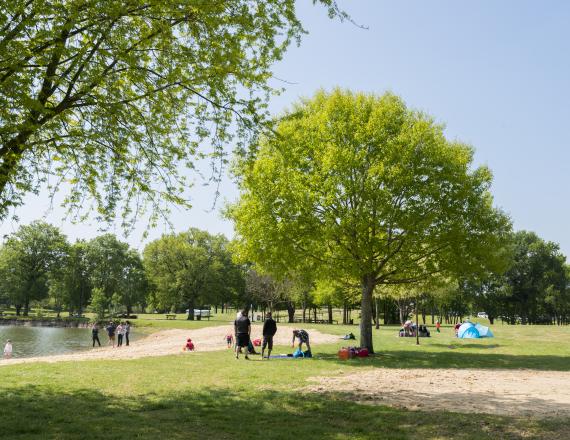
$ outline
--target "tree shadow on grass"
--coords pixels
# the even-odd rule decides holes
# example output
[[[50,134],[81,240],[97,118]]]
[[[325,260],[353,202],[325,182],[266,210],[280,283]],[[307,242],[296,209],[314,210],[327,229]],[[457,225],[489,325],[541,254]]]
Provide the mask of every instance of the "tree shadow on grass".
[[[542,355],[515,355],[484,353],[463,353],[457,350],[439,352],[421,351],[400,351],[378,352],[374,355],[367,358],[356,358],[349,360],[340,360],[337,354],[319,354],[318,358],[345,365],[360,366],[394,368],[463,368],[500,369],[532,369],[548,371],[570,371],[570,358],[566,356]]]
[[[122,439],[126,438],[149,439],[248,439],[252,438],[277,439],[345,439],[456,439],[463,440],[474,439],[565,438],[564,424],[551,422],[484,415],[474,416],[441,412],[410,411],[374,405],[363,405],[352,401],[340,394],[295,393],[274,391],[240,392],[218,389],[205,392],[185,392],[168,396],[153,394],[142,397],[113,397],[91,390],[57,393],[46,387],[25,387],[0,390],[1,424],[0,438],[21,439]]]

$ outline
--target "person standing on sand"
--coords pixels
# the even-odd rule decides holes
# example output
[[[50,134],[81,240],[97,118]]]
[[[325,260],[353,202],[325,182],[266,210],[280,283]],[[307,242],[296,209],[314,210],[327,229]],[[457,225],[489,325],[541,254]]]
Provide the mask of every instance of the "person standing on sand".
[[[4,350],[4,358],[8,359],[12,358],[13,349],[12,344],[10,339],[8,339],[5,345]]]
[[[122,345],[125,332],[125,331],[123,323],[119,323],[119,324],[116,330],[118,336],[117,347],[121,347]]]
[[[229,333],[225,336],[226,344],[227,342],[227,348],[232,348],[234,342],[234,338],[233,334]]]
[[[109,340],[108,345],[113,345],[111,346],[115,347],[115,335],[116,327],[115,325],[111,320],[106,328],[105,328],[107,332]]]
[[[236,359],[239,359],[239,354],[243,346],[245,353],[245,359],[249,359],[247,349],[249,344],[251,331],[251,322],[247,316],[247,312],[244,310],[241,314],[241,316],[234,321],[234,327],[236,338]]]
[[[100,348],[101,346],[101,345],[98,334],[99,334],[99,328],[96,322],[92,325],[92,337],[93,347],[95,347],[95,342],[97,342]]]
[[[264,323],[262,332],[263,336],[263,340],[261,356],[263,360],[266,345],[268,349],[267,359],[271,358],[270,357],[273,346],[273,338],[277,330],[277,326],[275,320],[272,319],[272,313],[268,311],[267,317]]]
[[[125,331],[125,336],[126,346],[129,346],[129,340],[130,328],[131,326],[129,321],[127,320],[124,327]]]

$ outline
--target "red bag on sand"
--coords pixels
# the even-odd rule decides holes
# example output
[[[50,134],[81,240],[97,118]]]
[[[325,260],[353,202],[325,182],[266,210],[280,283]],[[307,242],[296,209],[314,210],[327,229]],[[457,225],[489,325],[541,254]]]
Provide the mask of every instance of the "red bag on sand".
[[[258,338],[253,340],[253,345],[256,346],[261,346],[261,341],[262,343],[261,339]]]

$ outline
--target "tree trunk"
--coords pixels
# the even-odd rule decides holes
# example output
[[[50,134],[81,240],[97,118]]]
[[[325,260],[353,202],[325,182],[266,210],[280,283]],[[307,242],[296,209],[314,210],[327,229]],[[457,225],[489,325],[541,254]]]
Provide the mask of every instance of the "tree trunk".
[[[421,312],[422,316],[423,325],[427,324],[426,323],[426,312],[424,307]]]
[[[374,280],[373,276],[365,276],[362,281],[361,317],[360,326],[360,346],[368,349],[369,353],[374,353],[372,335],[372,297],[374,289]]]
[[[333,309],[331,304],[330,304],[327,306],[328,310],[328,320],[329,324],[332,324],[333,322]]]
[[[376,317],[375,328],[378,330],[380,327],[380,320],[379,322],[380,317],[379,308],[378,299],[376,296],[375,301],[375,313]]]
[[[192,299],[190,302],[189,300],[188,311],[188,315],[187,320],[194,320],[194,303]]]
[[[26,300],[24,304],[23,316],[28,316],[29,314],[29,300]]]
[[[288,321],[289,323],[293,323],[294,321],[295,310],[294,303],[290,301],[287,303]]]
[[[416,297],[415,306],[415,310],[414,314],[415,314],[416,327],[415,331],[416,335],[416,345],[419,345],[419,334],[418,311],[418,300]],[[425,323],[425,318],[424,320],[424,325]]]
[[[22,307],[22,305],[21,304],[17,304],[15,305],[16,311],[16,316],[20,316],[21,311]]]
[[[494,318],[495,320],[494,316],[489,315],[488,317],[490,325],[493,325],[494,323]]]

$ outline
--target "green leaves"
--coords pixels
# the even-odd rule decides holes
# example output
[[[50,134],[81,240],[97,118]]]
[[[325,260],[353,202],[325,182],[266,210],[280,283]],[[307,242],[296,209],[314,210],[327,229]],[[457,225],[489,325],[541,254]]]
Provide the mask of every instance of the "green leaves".
[[[99,220],[109,222],[120,212],[126,229],[150,207],[151,223],[166,213],[171,203],[188,206],[186,168],[192,169],[195,158],[211,158],[214,180],[224,165],[228,144],[235,140],[238,146],[254,132],[267,126],[266,102],[273,89],[267,84],[273,62],[280,59],[292,40],[299,38],[303,31],[295,13],[295,2],[291,0],[228,0],[207,2],[201,0],[127,1],[120,0],[65,1],[43,0],[28,2],[10,0],[4,2],[0,16],[0,158],[0,219],[13,207],[19,204],[24,193],[37,190],[43,185],[45,176],[53,175],[72,183],[64,203],[74,215],[86,214],[86,199],[92,199]],[[320,0],[331,15],[346,18],[333,0]]]
[[[428,116],[408,109],[398,97],[388,94],[380,97],[336,90],[331,93],[319,91],[313,99],[302,101],[278,120],[274,137],[262,137],[253,147],[255,154],[239,163],[235,168],[241,183],[241,200],[229,209],[229,215],[235,220],[237,232],[242,239],[239,251],[243,257],[260,263],[269,271],[282,270],[308,259],[319,262],[320,269],[330,278],[359,280],[372,275],[375,283],[401,283],[420,280],[436,273],[476,270],[485,263],[484,253],[497,244],[509,226],[509,219],[492,207],[488,190],[491,180],[490,172],[484,167],[471,171],[472,149],[466,145],[446,141],[441,127]]]
[[[233,263],[228,247],[227,239],[221,235],[213,235],[192,227],[188,232],[173,235],[164,235],[146,246],[144,252],[144,265],[148,277],[154,291],[155,307],[169,310],[187,306],[191,308],[201,300],[203,304],[214,303],[223,303],[236,297],[237,293],[243,291],[244,281],[241,268]]]

